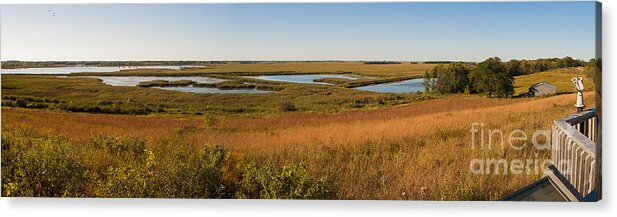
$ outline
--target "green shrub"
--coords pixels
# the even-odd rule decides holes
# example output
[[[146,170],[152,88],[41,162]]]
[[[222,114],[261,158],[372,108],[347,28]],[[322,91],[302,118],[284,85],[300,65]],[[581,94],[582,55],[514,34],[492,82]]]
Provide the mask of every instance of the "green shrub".
[[[146,150],[146,140],[140,140],[134,137],[128,137],[122,138],[102,135],[98,135],[90,139],[89,143],[96,148],[101,149],[106,151],[110,154],[116,156],[129,154],[133,157],[139,157],[143,155],[144,150]]]
[[[96,136],[84,143],[72,144],[68,141],[51,133],[37,133],[28,129],[19,128],[15,129],[5,126],[2,130],[2,196],[65,197],[176,198],[270,198],[293,199],[334,199],[334,184],[326,178],[317,178],[312,176],[303,164],[277,167],[270,164],[260,165],[229,152],[221,146],[206,146],[202,148],[187,144],[175,144],[170,141],[162,141],[155,144],[131,137]]]
[[[17,99],[16,101],[15,99],[15,106],[20,107],[26,107],[28,102],[25,100],[21,99]]]
[[[38,136],[26,131],[8,132],[3,130],[2,139],[2,196],[9,196],[62,197],[70,197],[83,196],[85,193],[85,187],[88,182],[87,173],[87,168],[75,157],[76,153],[67,142],[56,137],[44,136]]]
[[[289,112],[298,110],[296,108],[296,107],[293,102],[287,101],[282,101],[279,106],[279,110],[282,112]]]
[[[196,174],[196,180],[197,192],[201,193],[200,197],[205,198],[229,198],[231,195],[224,190],[228,189],[228,184],[224,183],[223,179],[222,170],[223,162],[227,153],[221,146],[217,146],[213,147],[206,147],[199,153],[200,157],[197,162],[197,168],[195,168]]]
[[[310,176],[306,167],[302,164],[285,166],[281,169],[277,169],[270,165],[259,167],[253,163],[249,163],[245,167],[243,178],[240,183],[240,188],[236,195],[239,198],[256,198],[279,199],[334,199],[333,183],[325,178],[316,179]]]

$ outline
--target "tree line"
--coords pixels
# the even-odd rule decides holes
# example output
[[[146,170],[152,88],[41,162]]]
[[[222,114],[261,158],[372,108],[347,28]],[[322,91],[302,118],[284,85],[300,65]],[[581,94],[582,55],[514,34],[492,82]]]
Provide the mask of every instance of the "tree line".
[[[562,58],[544,58],[533,60],[518,60],[514,59],[504,63],[505,66],[508,72],[509,73],[515,76],[520,75],[530,74],[538,72],[561,68],[574,67],[584,66],[587,64],[585,61],[578,59],[574,59],[571,57],[567,56]]]
[[[498,98],[511,97],[514,93],[514,76],[534,73],[553,69],[582,66],[586,66],[589,64],[582,60],[576,60],[570,57],[558,58],[551,58],[532,60],[511,60],[503,63],[499,57],[493,57],[476,64],[460,62],[455,62],[447,64],[440,64],[427,71],[424,75],[424,83],[425,93],[431,92],[444,94],[451,93],[468,93],[479,94],[491,97],[500,97]],[[593,58],[590,63],[595,65],[596,61]],[[599,70],[589,70],[593,73]]]
[[[395,61],[365,61],[364,64],[401,64],[401,62]]]

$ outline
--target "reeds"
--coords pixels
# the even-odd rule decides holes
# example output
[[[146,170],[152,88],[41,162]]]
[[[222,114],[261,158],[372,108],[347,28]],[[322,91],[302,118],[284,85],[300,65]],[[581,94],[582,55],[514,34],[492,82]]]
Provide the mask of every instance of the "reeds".
[[[575,112],[572,104],[575,98],[572,93],[545,98],[489,99],[476,96],[458,95],[383,109],[347,112],[329,115],[304,113],[296,113],[260,118],[247,118],[237,117],[214,122],[205,120],[223,118],[215,115],[206,119],[198,117],[158,117],[70,113],[11,108],[2,108],[3,132],[5,127],[26,126],[38,132],[48,132],[76,143],[86,141],[98,134],[141,138],[157,144],[168,144],[170,148],[203,147],[214,144],[222,146],[234,153],[248,157],[258,162],[281,166],[289,164],[303,164],[312,176],[331,177],[336,184],[336,199],[407,199],[430,200],[495,200],[539,178],[542,174],[522,174],[478,175],[470,173],[470,162],[474,159],[502,158],[509,161],[517,159],[546,159],[550,157],[548,150],[538,150],[530,146],[522,150],[504,149],[471,149],[471,123],[484,123],[485,130],[498,129],[507,133],[516,130],[522,130],[531,136],[535,130],[550,130],[554,120]],[[587,93],[588,105],[593,105],[593,96]]]

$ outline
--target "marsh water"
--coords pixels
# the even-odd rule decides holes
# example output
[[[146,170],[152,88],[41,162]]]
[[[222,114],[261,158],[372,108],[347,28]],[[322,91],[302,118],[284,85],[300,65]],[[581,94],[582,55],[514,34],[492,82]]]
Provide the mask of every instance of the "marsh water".
[[[252,78],[273,81],[289,82],[293,83],[316,84],[320,84],[333,85],[325,82],[315,82],[314,80],[318,79],[327,78],[337,78],[354,80],[358,78],[346,75],[324,74],[308,74],[306,75],[271,75],[251,76],[248,77]]]
[[[141,66],[119,67],[98,67],[77,66],[73,67],[30,68],[10,69],[0,69],[0,74],[67,74],[81,72],[114,72],[124,70],[145,68],[164,69],[181,69],[187,67],[200,67],[198,66]],[[177,81],[178,80],[191,80],[200,83],[213,83],[225,80],[216,78],[193,76],[174,77],[170,76],[158,76],[154,77],[146,76],[87,76],[89,77],[101,79],[102,83],[113,86],[136,86],[141,82],[157,80]],[[332,74],[302,74],[298,75],[272,75],[246,76],[251,78],[274,81],[309,84],[316,84],[333,85],[325,82],[316,82],[315,79],[330,78],[336,78],[354,80],[359,78],[348,75]],[[422,84],[423,79],[412,79],[403,81],[358,87],[352,89],[375,92],[388,93],[406,93],[423,92],[424,88]],[[265,91],[254,89],[223,89],[203,87],[194,87],[191,85],[182,87],[155,87],[161,89],[197,93],[267,93],[272,91]]]
[[[102,83],[113,86],[137,86],[141,82],[159,80],[173,81],[184,80],[190,80],[194,81],[198,83],[213,83],[217,82],[224,81],[224,79],[212,78],[208,77],[190,76],[175,77],[167,76],[97,76],[88,76],[86,77],[101,79]],[[153,87],[156,88],[166,90],[170,90],[182,92],[199,93],[267,93],[272,91],[259,90],[255,89],[223,89],[204,87],[195,87],[192,85],[187,86],[177,87]]]
[[[102,83],[113,86],[137,86],[141,82],[151,81],[158,80],[175,81],[184,80],[190,80],[194,81],[198,83],[213,83],[217,82],[224,81],[223,79],[212,78],[208,77],[190,76],[182,76],[180,77],[170,76],[114,76],[88,76],[86,77],[101,79]]]
[[[141,82],[157,80],[177,81],[180,80],[191,80],[200,83],[212,83],[224,81],[224,79],[213,78],[209,77],[191,76],[183,76],[179,77],[171,76],[156,76],[152,77],[146,76],[89,76],[87,77],[101,79],[102,83],[113,86],[136,86]],[[424,92],[423,79],[412,79],[403,81],[358,87],[352,89],[375,92],[388,93],[411,93]],[[358,79],[345,75],[270,75],[266,76],[257,76],[251,77],[266,80],[310,84],[330,84],[323,82],[315,82],[314,79],[328,78]],[[181,92],[202,93],[267,93],[272,91],[268,91],[253,89],[223,89],[203,87],[194,87],[190,85],[181,87],[154,87],[159,89],[172,90]]]
[[[398,82],[386,83],[374,85],[365,86],[353,88],[353,89],[360,90],[375,92],[388,93],[414,93],[419,91],[424,92],[423,79],[411,79]],[[273,75],[251,76],[251,78],[274,81],[290,82],[294,83],[315,84],[322,84],[331,85],[330,83],[320,82],[316,82],[313,80],[324,78],[335,78],[348,79],[353,80],[358,78],[347,75],[323,74],[311,74],[309,75]]]
[[[173,69],[177,70],[182,68],[193,67],[200,67],[198,66],[138,66],[116,67],[99,67],[77,66],[71,67],[60,67],[38,68],[29,68],[7,69],[0,69],[0,74],[67,74],[81,72],[114,72],[122,70],[137,69],[149,68],[156,69]]]
[[[360,90],[376,92],[387,93],[407,93],[424,92],[423,79],[412,79],[398,82],[386,83],[374,85],[364,86],[354,88],[352,89]]]

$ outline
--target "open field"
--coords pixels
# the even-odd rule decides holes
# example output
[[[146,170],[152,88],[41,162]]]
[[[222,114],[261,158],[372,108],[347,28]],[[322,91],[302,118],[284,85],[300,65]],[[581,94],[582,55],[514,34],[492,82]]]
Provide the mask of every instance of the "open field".
[[[181,147],[186,146],[222,145],[233,152],[260,162],[282,165],[301,163],[306,165],[310,174],[332,178],[336,184],[336,198],[347,199],[425,199],[448,200],[494,200],[538,178],[542,174],[518,175],[470,175],[469,163],[472,158],[503,157],[510,159],[536,155],[542,160],[549,156],[549,151],[538,151],[531,147],[518,151],[506,148],[503,152],[499,149],[486,150],[471,149],[469,128],[473,122],[485,123],[487,129],[498,128],[506,132],[516,129],[522,129],[530,135],[537,129],[549,130],[553,120],[572,113],[573,93],[537,99],[488,99],[475,96],[451,96],[447,98],[409,104],[405,106],[379,110],[354,112],[328,115],[292,114],[276,117],[250,118],[235,118],[210,122],[198,117],[182,118],[81,114],[13,108],[2,108],[3,129],[27,128],[36,132],[48,132],[68,139],[73,146],[78,146],[99,135],[144,138],[149,146],[165,144]],[[591,93],[587,93],[589,105],[593,104]],[[165,152],[157,152],[158,156],[165,159]]]
[[[515,77],[516,94],[523,94],[531,84],[545,80],[558,86],[558,95],[539,98],[520,97],[499,99],[467,94],[395,94],[360,91],[348,87],[421,76],[428,64],[364,64],[355,62],[333,63],[291,63],[223,64],[180,70],[132,70],[119,72],[124,75],[184,75],[192,73],[227,79],[220,83],[204,84],[214,87],[262,87],[277,91],[261,94],[196,94],[140,87],[119,87],[104,85],[97,78],[12,75],[2,75],[2,97],[3,165],[15,165],[3,170],[3,191],[11,195],[113,197],[261,198],[471,200],[495,200],[537,179],[542,173],[473,175],[470,171],[470,162],[476,158],[533,159],[543,160],[549,158],[550,151],[536,149],[528,145],[522,150],[472,148],[470,129],[473,123],[483,123],[484,130],[501,130],[507,135],[514,130],[520,129],[530,136],[537,130],[550,130],[554,120],[573,113],[575,97],[570,78],[584,73],[578,68],[568,68]],[[252,79],[238,76],[269,74],[341,73],[375,77],[344,81],[337,79],[322,79],[336,85],[300,84]],[[61,169],[48,168],[54,171],[53,189],[42,188],[50,180],[36,179],[45,174],[27,175],[56,162]],[[595,104],[592,92],[586,92],[587,104],[591,108]],[[515,144],[530,144],[531,137]],[[593,89],[593,84],[585,82],[587,90]],[[170,85],[161,81],[148,85]]]
[[[586,90],[594,90],[594,86],[593,79],[587,77],[583,70],[583,67],[575,67],[571,68],[566,68],[550,70],[548,71],[530,74],[528,75],[516,76],[514,87],[515,87],[515,95],[524,94],[528,92],[528,88],[532,85],[541,81],[545,81],[557,86],[557,93],[569,93],[576,92],[570,79],[571,79],[577,75],[583,77]]]
[[[0,89],[0,197],[59,198],[252,199],[455,201],[599,201],[602,197],[602,106],[601,87],[602,61],[598,29],[603,6],[595,2],[546,2],[470,3],[428,2],[257,4],[68,4],[0,5],[1,16]]]

